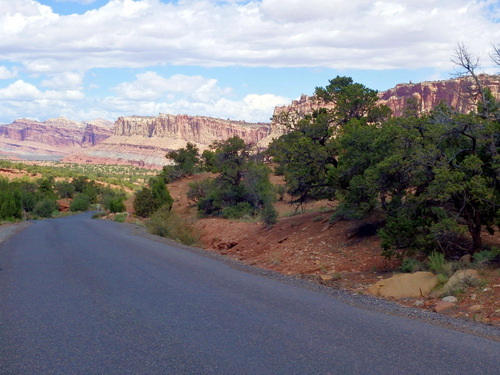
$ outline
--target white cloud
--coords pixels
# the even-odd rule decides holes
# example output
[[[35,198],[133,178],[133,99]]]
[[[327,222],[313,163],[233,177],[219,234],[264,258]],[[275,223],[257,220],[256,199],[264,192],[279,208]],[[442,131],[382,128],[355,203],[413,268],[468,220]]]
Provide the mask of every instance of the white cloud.
[[[181,94],[190,98],[195,101],[210,102],[216,99],[222,94],[228,94],[232,91],[229,88],[223,89],[217,86],[217,80],[213,79],[209,79],[201,76],[188,76],[180,74],[165,78],[154,72],[149,72],[138,74],[135,81],[131,82],[123,82],[112,89],[123,98],[134,100],[151,100],[158,99],[169,93]]]
[[[268,0],[244,2],[233,1],[221,2],[205,0],[179,1],[175,3],[164,3],[158,0],[111,0],[104,6],[79,15],[60,16],[33,0],[0,0],[0,49],[4,59],[23,62],[29,70],[37,72],[88,69],[94,67],[146,67],[163,63],[206,66],[244,65],[249,66],[313,66],[335,68],[361,68],[372,69],[428,67],[438,65],[449,67],[449,56],[458,40],[479,50],[488,50],[490,41],[500,40],[500,27],[489,19],[491,1],[453,0],[434,1],[352,0],[348,2],[341,0],[288,0],[285,7],[282,0]]]
[[[101,7],[82,14],[60,15],[35,0],[0,0],[0,65],[0,79],[18,79],[0,90],[0,111],[5,118],[15,113],[40,117],[52,113],[51,117],[62,115],[82,120],[82,116],[95,113],[110,119],[125,114],[154,114],[160,112],[199,114],[252,121],[268,121],[275,105],[288,103],[288,98],[264,93],[248,93],[236,98],[231,88],[223,86],[215,79],[193,74],[164,77],[151,70],[161,65],[172,67],[185,65],[211,67],[238,66],[261,67],[303,67],[368,70],[429,68],[438,76],[453,69],[450,59],[458,42],[463,42],[474,53],[483,53],[485,63],[491,42],[500,43],[500,27],[494,20],[500,13],[500,8],[493,0],[349,0],[250,0],[181,0],[170,2],[155,0],[111,0]],[[109,89],[106,79],[98,82],[85,82],[85,74],[92,68],[117,68],[149,70],[136,76],[134,80],[112,85],[112,96],[94,101],[84,95],[84,86],[94,94]],[[90,5],[95,0],[59,0]]]
[[[18,80],[7,87],[0,89],[0,100],[18,100],[20,101],[25,100],[29,100],[38,99],[42,97],[42,92],[37,89],[33,84],[27,83],[22,80]]]
[[[15,68],[11,69],[8,69],[8,68],[4,66],[0,66],[0,79],[10,79],[18,77],[18,72]]]
[[[65,72],[51,75],[49,79],[42,81],[42,86],[50,88],[59,89],[80,89],[82,86],[83,75],[81,73],[71,72]]]
[[[84,5],[88,5],[92,4],[97,0],[55,0],[56,2],[65,3],[78,3]]]
[[[108,97],[100,103],[103,109],[105,108],[108,112],[116,114],[116,117],[126,115],[149,115],[163,113],[196,115],[213,117],[218,118],[228,118],[236,120],[244,120],[250,122],[269,122],[271,116],[276,105],[283,105],[290,102],[290,98],[282,97],[270,94],[259,95],[255,94],[251,94],[240,100],[231,100],[225,97],[221,97],[212,102],[201,101],[197,101],[190,99],[182,98],[171,101],[135,100],[125,99],[121,97]]]
[[[0,108],[1,118],[3,122],[8,122],[20,117],[41,118],[58,117],[62,115],[71,118],[71,115],[75,114],[76,107],[86,98],[82,91],[69,89],[57,91],[53,90],[42,91],[32,84],[22,80],[18,80],[4,88],[0,88]]]

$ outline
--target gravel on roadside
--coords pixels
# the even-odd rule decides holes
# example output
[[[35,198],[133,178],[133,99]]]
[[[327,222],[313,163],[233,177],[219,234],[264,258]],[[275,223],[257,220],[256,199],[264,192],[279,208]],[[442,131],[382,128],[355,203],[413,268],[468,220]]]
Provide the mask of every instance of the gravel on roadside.
[[[0,244],[9,238],[16,233],[24,229],[31,224],[30,222],[26,221],[25,222],[17,223],[11,223],[0,225]]]
[[[144,226],[128,223],[123,223],[128,226],[132,234],[150,238],[150,239],[183,248],[226,263],[233,268],[249,273],[275,279],[285,283],[292,284],[297,286],[314,290],[321,293],[328,294],[347,304],[364,309],[378,311],[384,313],[426,322],[435,325],[500,342],[500,329],[492,325],[456,318],[426,310],[405,306],[392,301],[379,298],[373,296],[355,293],[347,290],[337,289],[296,277],[284,275],[271,270],[263,269],[241,263],[235,260],[230,259],[222,255],[199,248],[186,246],[166,238],[154,235],[148,232]]]

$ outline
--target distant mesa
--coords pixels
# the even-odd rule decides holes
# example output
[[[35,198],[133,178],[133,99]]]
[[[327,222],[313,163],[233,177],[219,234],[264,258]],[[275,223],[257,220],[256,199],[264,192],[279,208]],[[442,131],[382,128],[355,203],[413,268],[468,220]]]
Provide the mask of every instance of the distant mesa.
[[[94,146],[106,139],[112,134],[112,122],[100,119],[88,122],[78,122],[69,120],[65,118],[57,118],[42,122],[26,119],[19,119],[8,125],[0,125],[0,153],[4,155],[17,157],[22,159],[41,160],[60,160],[65,156],[78,151],[83,148]]]
[[[114,130],[112,135],[95,146],[67,156],[62,160],[77,163],[97,163],[128,164],[151,168],[160,168],[168,163],[165,154],[169,151],[185,147],[188,142],[195,144],[202,150],[207,149],[209,145],[218,140],[224,140],[237,135],[248,143],[257,143],[271,134],[271,127],[270,123],[249,123],[242,121],[235,121],[199,116],[161,114],[157,116],[137,116],[119,117],[114,125]]]
[[[270,123],[248,123],[244,121],[233,121],[201,116],[175,115],[161,113],[157,116],[134,116],[120,117],[113,123],[102,119],[86,122],[76,122],[64,118],[50,119],[44,122],[39,122],[25,119],[15,120],[12,124],[0,125],[0,154],[23,159],[42,160],[59,160],[78,163],[126,164],[158,169],[169,162],[164,156],[168,151],[178,149],[191,142],[203,150],[215,141],[224,140],[236,135],[248,142],[265,148],[273,138],[278,137],[286,131],[284,125],[277,120]],[[474,109],[474,104],[469,101],[467,93],[470,81],[467,77],[447,80],[417,83],[401,84],[392,89],[379,93],[379,102],[388,105],[396,116],[402,114],[406,101],[411,97],[416,98],[422,112],[430,111],[442,101],[464,113]],[[294,101],[289,105],[276,107],[273,118],[279,118],[279,114],[287,113],[291,116],[302,117],[325,105],[314,97],[302,95],[300,99]],[[485,75],[480,78],[496,98],[500,100],[500,75]]]

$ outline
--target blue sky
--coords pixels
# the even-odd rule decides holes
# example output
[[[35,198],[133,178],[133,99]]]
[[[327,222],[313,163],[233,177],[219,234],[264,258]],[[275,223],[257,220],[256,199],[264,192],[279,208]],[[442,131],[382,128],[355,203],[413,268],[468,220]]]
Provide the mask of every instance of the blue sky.
[[[23,117],[40,120],[62,116],[79,121],[103,118],[114,121],[120,115],[156,115],[160,112],[218,117],[253,122],[269,120],[275,106],[289,103],[304,93],[311,96],[316,86],[324,86],[337,75],[347,75],[371,88],[383,91],[400,83],[451,78],[454,68],[450,60],[459,41],[481,57],[482,68],[489,73],[497,73],[488,58],[492,43],[500,44],[500,6],[497,0],[255,0],[175,0],[0,0],[0,123],[9,123]]]

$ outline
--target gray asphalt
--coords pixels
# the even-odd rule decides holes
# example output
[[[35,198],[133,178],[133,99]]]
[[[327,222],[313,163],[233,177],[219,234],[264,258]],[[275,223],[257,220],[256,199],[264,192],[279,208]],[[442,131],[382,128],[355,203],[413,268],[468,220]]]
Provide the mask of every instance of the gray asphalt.
[[[244,272],[216,259],[133,234],[127,226],[107,221],[91,220],[88,214],[36,222],[0,245],[0,374],[385,374],[500,374],[500,342],[486,339],[413,320],[350,306],[326,294],[278,280]]]

